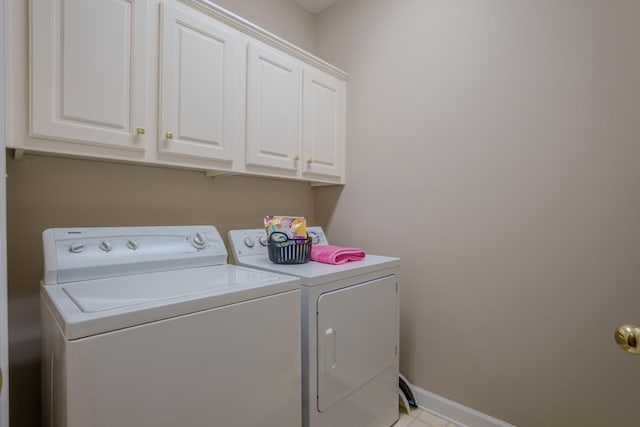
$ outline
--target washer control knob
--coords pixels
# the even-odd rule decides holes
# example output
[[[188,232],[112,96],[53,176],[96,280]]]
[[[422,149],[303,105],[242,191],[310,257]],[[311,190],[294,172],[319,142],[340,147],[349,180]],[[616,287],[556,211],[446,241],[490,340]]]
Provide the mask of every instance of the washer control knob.
[[[102,251],[106,252],[110,252],[113,248],[113,244],[109,241],[108,240],[104,240],[100,242],[99,247]]]
[[[268,240],[266,236],[261,236],[259,240],[259,243],[263,246],[267,246],[268,242]]]
[[[70,246],[70,252],[75,253],[80,253],[84,251],[85,247],[86,246],[82,243],[72,243]]]
[[[247,247],[252,248],[254,247],[255,243],[254,239],[250,236],[246,236],[248,237],[245,237],[244,242]]]
[[[207,239],[199,232],[197,232],[191,236],[190,241],[193,247],[197,249],[204,249],[207,245]]]
[[[127,241],[127,247],[130,249],[135,251],[136,250],[139,248],[139,243],[137,240],[131,239]]]

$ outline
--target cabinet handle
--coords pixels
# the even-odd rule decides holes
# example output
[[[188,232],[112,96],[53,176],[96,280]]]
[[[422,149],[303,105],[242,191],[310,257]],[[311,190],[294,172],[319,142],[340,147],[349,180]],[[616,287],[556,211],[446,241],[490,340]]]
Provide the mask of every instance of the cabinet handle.
[[[139,127],[137,127],[136,132],[139,135],[144,135],[146,132],[145,128],[141,126]]]
[[[166,132],[165,135],[167,139],[173,139],[174,136],[172,132]]]
[[[306,162],[307,164],[311,165],[313,163],[313,159],[309,158]]]
[[[292,160],[296,161],[295,162],[299,161],[299,156],[297,155],[293,157],[292,156]]]

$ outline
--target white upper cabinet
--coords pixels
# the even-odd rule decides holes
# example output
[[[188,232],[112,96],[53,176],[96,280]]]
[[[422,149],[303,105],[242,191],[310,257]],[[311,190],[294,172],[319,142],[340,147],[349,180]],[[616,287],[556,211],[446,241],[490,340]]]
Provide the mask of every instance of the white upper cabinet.
[[[300,149],[301,97],[302,84],[300,62],[289,56],[274,49],[255,43],[250,43],[248,54],[247,87],[247,145],[246,160],[248,166],[263,166],[288,171],[297,172],[301,157]]]
[[[342,183],[344,178],[345,108],[345,82],[312,67],[304,65],[296,59],[276,50],[254,43],[250,43],[248,56],[247,89],[247,165],[249,169],[256,167],[277,169],[273,174]]]
[[[231,173],[309,181],[320,185],[345,183],[345,98],[347,74],[314,56],[206,0],[14,0],[6,2],[7,72],[6,146],[15,149],[18,156],[24,151],[198,169],[212,176]]]
[[[144,150],[145,87],[146,3],[134,0],[31,0],[31,134],[35,136],[130,150]]]
[[[341,177],[344,173],[343,168],[345,129],[345,83],[325,73],[309,67],[304,68],[303,115],[303,175],[324,175],[334,177]]]
[[[173,7],[163,3],[160,7],[161,39],[159,52],[160,60],[160,99],[159,144],[159,152],[232,162],[235,151],[244,142],[240,139],[243,113],[241,71],[244,66],[243,45],[237,32],[196,11],[180,5]]]

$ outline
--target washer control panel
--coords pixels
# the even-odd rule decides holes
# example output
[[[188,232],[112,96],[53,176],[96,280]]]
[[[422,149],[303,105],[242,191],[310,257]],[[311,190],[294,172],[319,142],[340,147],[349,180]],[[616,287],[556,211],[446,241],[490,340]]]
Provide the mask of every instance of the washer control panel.
[[[227,253],[220,234],[213,226],[169,226],[165,227],[117,227],[95,228],[62,228],[45,230],[43,237],[45,257],[45,284],[66,283],[78,281],[185,268],[225,264],[227,260]]]
[[[230,245],[230,249],[236,259],[243,256],[264,254],[266,257],[268,253],[268,241],[265,229],[248,229],[244,230],[231,230],[228,234]],[[307,227],[307,235],[312,238],[312,245],[327,245],[328,243],[324,232],[321,227]]]

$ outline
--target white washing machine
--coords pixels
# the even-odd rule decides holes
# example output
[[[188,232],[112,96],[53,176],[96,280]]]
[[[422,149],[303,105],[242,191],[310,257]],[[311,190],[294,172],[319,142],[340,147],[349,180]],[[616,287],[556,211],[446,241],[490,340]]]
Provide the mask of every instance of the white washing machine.
[[[301,417],[300,306],[299,278],[228,265],[226,249],[217,230],[213,226],[172,227],[83,228],[49,229],[43,233],[45,264],[45,274],[41,288],[41,303],[43,334],[43,423],[55,427],[196,427],[299,426]]]
[[[302,418],[304,427],[390,427],[398,418],[398,357],[399,309],[398,286],[399,258],[368,255],[364,260],[338,265],[323,264],[311,261],[305,264],[289,265],[274,264],[268,258],[267,238],[264,229],[229,231],[229,238],[235,260],[240,265],[301,277],[302,337]],[[329,244],[321,227],[310,227],[308,231],[316,246]]]

